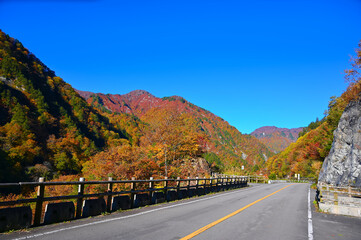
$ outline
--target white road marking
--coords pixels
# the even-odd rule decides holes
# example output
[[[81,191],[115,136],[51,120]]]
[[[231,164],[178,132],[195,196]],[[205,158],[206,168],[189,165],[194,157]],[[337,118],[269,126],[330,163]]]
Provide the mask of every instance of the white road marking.
[[[311,206],[310,195],[310,187],[308,190],[308,238],[309,240],[313,240],[313,233],[312,216]]]
[[[104,223],[125,219],[142,215],[158,211],[185,205],[191,204],[197,202],[203,201],[219,197],[236,193],[240,191],[245,191],[250,190],[263,185],[258,185],[258,186],[250,188],[245,189],[241,189],[239,190],[210,197],[203,198],[192,201],[187,202],[173,205],[155,209],[138,213],[131,215],[125,216],[109,219],[99,221],[70,227],[64,228],[59,229],[42,233],[27,236],[19,238],[11,239],[14,240],[21,240],[34,238],[52,234],[63,231],[75,229],[99,224]]]

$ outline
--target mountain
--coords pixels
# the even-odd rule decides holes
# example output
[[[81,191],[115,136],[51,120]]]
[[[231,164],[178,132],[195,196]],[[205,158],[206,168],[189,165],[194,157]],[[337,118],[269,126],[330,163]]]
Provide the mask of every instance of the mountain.
[[[0,182],[12,182],[36,180],[40,177],[48,179],[69,179],[74,180],[83,175],[88,180],[112,177],[116,179],[127,179],[134,177],[141,179],[152,177],[158,178],[166,176],[173,178],[178,176],[185,177],[205,176],[210,174],[210,166],[212,171],[241,174],[241,165],[245,166],[243,173],[258,171],[272,154],[267,147],[252,136],[243,134],[219,117],[177,96],[158,98],[145,91],[137,90],[125,95],[96,94],[89,92],[77,91],[51,70],[17,40],[0,31]]]
[[[350,117],[344,117],[341,125],[341,129],[335,131],[339,123],[341,117],[347,105],[356,101],[361,97],[361,41],[359,47],[356,51],[356,57],[352,58],[351,69],[345,71],[346,74],[345,78],[350,83],[345,92],[339,97],[331,97],[326,115],[321,121],[312,122],[304,130],[296,142],[291,144],[285,150],[271,158],[267,163],[268,174],[277,175],[281,177],[290,177],[297,173],[304,177],[310,177],[317,180],[322,165],[325,159],[329,154],[335,137],[334,149],[328,159],[334,159],[333,167],[329,169],[330,175],[326,177],[326,173],[322,174],[321,180],[331,182],[337,183],[339,176],[346,177],[348,172],[343,170],[350,167],[350,165],[344,165],[352,162],[348,150],[354,149],[353,157],[358,156],[357,152],[360,149],[356,146],[358,141],[354,141],[355,146],[350,148],[351,141],[351,137],[360,137],[357,128],[357,123],[355,126],[350,123],[355,119],[351,113],[345,115]],[[340,182],[352,181],[352,178],[347,177]],[[326,171],[329,160],[324,163],[324,173]],[[345,130],[347,130],[347,134],[340,134]],[[337,167],[337,163],[343,163]],[[345,158],[339,159],[342,155]],[[345,138],[343,141],[339,138]]]
[[[117,95],[99,93],[89,94],[88,92],[78,91],[78,93],[86,99],[89,104],[104,112],[113,113],[124,113],[137,116],[141,121],[146,123],[158,118],[158,111],[162,109],[179,113],[187,113],[194,121],[194,126],[198,132],[204,133],[208,139],[206,147],[207,153],[203,155],[211,163],[215,163],[218,170],[223,169],[228,172],[235,172],[240,170],[243,164],[247,171],[258,171],[273,153],[253,136],[241,134],[237,129],[221,118],[208,111],[193,104],[181,97],[175,96],[159,98],[144,90],[136,90],[123,95],[115,94]]]
[[[109,119],[92,107],[68,84],[60,78],[17,40],[0,31],[0,182],[15,182],[32,179],[36,179],[40,176],[51,178],[51,175],[72,174],[80,173],[83,163],[96,153],[105,149],[109,140],[128,141],[127,133],[123,128],[111,123]]]
[[[290,129],[284,128],[280,128],[273,126],[266,126],[257,129],[250,134],[251,135],[257,138],[275,153],[281,152],[293,142],[297,140],[299,133],[303,130],[302,126],[301,128],[294,128]]]

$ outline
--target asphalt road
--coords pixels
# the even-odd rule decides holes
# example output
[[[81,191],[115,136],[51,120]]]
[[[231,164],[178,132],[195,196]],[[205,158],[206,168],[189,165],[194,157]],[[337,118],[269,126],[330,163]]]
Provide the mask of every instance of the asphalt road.
[[[36,228],[26,231],[15,232],[5,235],[1,234],[0,239],[69,239],[73,240],[82,239],[92,240],[105,239],[185,239],[275,239],[308,239],[308,207],[307,203],[309,184],[286,184],[282,183],[266,185],[253,185],[252,187],[209,195],[201,197],[121,212],[113,214]],[[317,231],[327,231],[328,224],[323,221],[322,214],[318,215],[313,211],[314,239],[361,239],[360,230],[355,230],[355,235],[346,235],[341,231],[353,229],[361,220],[352,218],[353,222],[337,230],[335,234],[330,234],[330,238],[326,238],[324,234]],[[206,230],[198,231],[207,225]],[[333,221],[335,227],[338,221]],[[315,219],[322,220],[316,223]],[[348,221],[342,219],[343,223]]]

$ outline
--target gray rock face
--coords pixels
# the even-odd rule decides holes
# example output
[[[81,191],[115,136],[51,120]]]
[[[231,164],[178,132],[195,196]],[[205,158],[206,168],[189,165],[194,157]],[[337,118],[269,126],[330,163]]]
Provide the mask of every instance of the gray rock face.
[[[350,102],[348,106],[345,109],[342,115],[337,128],[334,132],[334,138],[331,150],[324,162],[319,177],[319,182],[322,182],[339,186],[347,186],[349,185],[357,187],[361,187],[361,97],[356,101]]]

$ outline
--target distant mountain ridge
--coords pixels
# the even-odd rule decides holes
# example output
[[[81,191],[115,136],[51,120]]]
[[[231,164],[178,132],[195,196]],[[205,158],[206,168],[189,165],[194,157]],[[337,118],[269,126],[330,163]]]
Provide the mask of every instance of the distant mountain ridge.
[[[86,99],[88,103],[97,108],[110,113],[125,113],[134,115],[142,120],[147,113],[155,109],[176,109],[177,112],[185,112],[192,115],[200,130],[206,133],[210,140],[208,145],[207,150],[215,154],[218,162],[229,170],[241,168],[242,165],[245,165],[246,169],[251,170],[254,165],[258,165],[253,170],[262,166],[273,153],[264,145],[253,136],[242,134],[234,127],[224,120],[210,112],[191,103],[179,96],[175,96],[159,98],[144,90],[136,90],[123,95],[115,94],[107,94],[99,93],[89,94],[89,92],[79,91],[77,92]]]
[[[257,138],[267,146],[273,151],[276,153],[283,151],[286,147],[288,147],[291,143],[296,141],[300,132],[303,130],[303,127],[297,128],[287,129],[289,128],[280,128],[273,126],[266,126],[259,128],[254,131],[249,135],[251,135]]]
[[[166,107],[170,105],[179,107],[179,110],[186,111],[187,106],[177,104],[180,102],[185,104],[186,100],[179,96],[175,96],[160,98],[156,97],[150,93],[144,90],[135,90],[123,95],[117,94],[113,94],[93,93],[85,91],[75,90],[91,104],[96,104],[96,106],[102,105],[107,109],[112,112],[126,113],[135,115],[139,117],[143,116],[146,112],[153,108],[161,108]],[[192,105],[189,102],[188,105]]]

